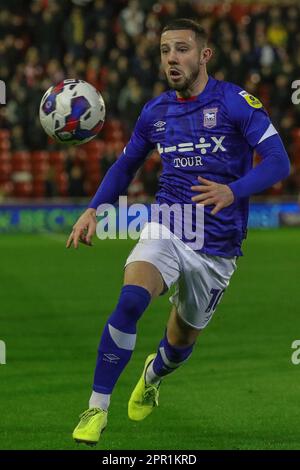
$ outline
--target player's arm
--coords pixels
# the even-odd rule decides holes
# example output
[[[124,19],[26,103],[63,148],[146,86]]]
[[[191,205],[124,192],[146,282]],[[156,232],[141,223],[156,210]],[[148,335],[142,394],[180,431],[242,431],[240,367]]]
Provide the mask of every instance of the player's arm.
[[[97,207],[105,203],[109,203],[114,204],[120,195],[126,191],[135,173],[139,166],[130,159],[126,159],[124,152],[115,163],[109,169],[99,187],[88,208],[80,217],[75,224],[67,242],[66,247],[69,248],[74,242],[74,247],[77,248],[79,241],[91,247],[91,240],[96,231],[96,227],[97,223],[96,214]]]
[[[290,171],[290,164],[288,156],[281,139],[271,121],[261,102],[256,98],[243,91],[234,90],[232,100],[233,106],[229,107],[233,120],[248,143],[261,156],[262,160],[256,167],[251,169],[248,173],[235,181],[229,184],[235,198],[240,198],[247,197],[265,190],[288,176]]]
[[[152,143],[147,138],[147,124],[145,118],[145,107],[136,125],[133,133],[129,142],[120,156],[114,164],[109,169],[101,183],[87,210],[82,214],[73,227],[73,229],[67,241],[66,246],[68,249],[74,242],[74,247],[77,248],[79,241],[87,245],[91,245],[91,241],[96,229],[97,222],[96,217],[96,211],[99,206],[106,203],[113,204],[117,201],[119,196],[124,194],[138,169],[142,164],[150,151],[153,147]]]
[[[247,197],[265,190],[288,176],[290,171],[290,164],[288,156],[279,135],[275,134],[267,138],[257,145],[255,149],[262,158],[261,163],[249,171],[246,175],[227,185],[216,183],[205,179],[201,177],[198,178],[200,184],[191,188],[195,191],[202,193],[192,198],[193,201],[206,205],[215,205],[214,209],[210,213],[214,215],[223,208],[229,206],[237,198]]]
[[[262,162],[242,177],[227,185],[216,183],[199,177],[199,181],[202,185],[191,187],[195,191],[201,191],[201,194],[191,198],[195,202],[200,202],[205,205],[213,204],[215,206],[211,213],[215,214],[221,209],[230,205],[237,198],[247,197],[260,192],[270,187],[288,176],[290,171],[290,165],[288,155],[278,134],[271,122],[260,101],[245,92],[234,89],[229,93],[230,103],[228,107],[229,115],[251,147],[255,149],[262,158]]]
[[[257,153],[261,156],[262,160],[257,166],[253,168],[244,176],[234,182],[229,184],[229,186],[233,193],[235,198],[240,198],[247,197],[265,190],[288,176],[290,172],[290,164],[288,156],[281,139],[278,134],[275,134],[255,146]]]

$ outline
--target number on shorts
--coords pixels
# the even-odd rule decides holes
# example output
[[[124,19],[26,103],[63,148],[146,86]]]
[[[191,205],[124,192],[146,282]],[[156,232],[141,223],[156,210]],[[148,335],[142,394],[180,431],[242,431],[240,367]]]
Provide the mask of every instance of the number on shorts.
[[[210,293],[212,296],[208,306],[206,310],[205,309],[205,313],[208,313],[215,310],[221,298],[225,291],[225,289],[221,290],[222,289],[216,289],[212,288],[210,292]]]

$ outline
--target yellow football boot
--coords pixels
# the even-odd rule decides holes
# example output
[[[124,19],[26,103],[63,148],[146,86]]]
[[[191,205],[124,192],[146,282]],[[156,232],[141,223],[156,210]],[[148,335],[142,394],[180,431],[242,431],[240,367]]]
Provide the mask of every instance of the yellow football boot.
[[[158,405],[159,392],[159,388],[160,382],[158,385],[150,384],[146,384],[145,380],[145,376],[146,370],[148,366],[156,356],[156,354],[151,354],[146,359],[144,367],[143,372],[137,384],[132,393],[128,403],[128,415],[131,420],[138,421],[142,420],[148,416],[152,412],[154,407]]]
[[[102,432],[104,431],[107,424],[107,412],[99,408],[89,408],[79,416],[80,420],[73,432],[73,439],[78,443],[84,443],[88,445],[96,445],[100,438]]]

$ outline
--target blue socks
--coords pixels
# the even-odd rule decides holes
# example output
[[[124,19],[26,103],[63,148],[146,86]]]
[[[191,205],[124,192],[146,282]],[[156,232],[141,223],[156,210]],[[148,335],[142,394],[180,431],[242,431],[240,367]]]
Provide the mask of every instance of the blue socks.
[[[171,345],[168,341],[166,333],[164,337],[161,341],[158,348],[157,355],[154,360],[149,366],[146,372],[146,383],[152,383],[157,384],[163,377],[171,373],[175,370],[187,360],[191,354],[194,346],[194,344],[186,347],[179,347]]]
[[[93,391],[89,405],[91,407],[97,407],[105,410],[109,407],[110,396],[117,381],[130,359],[136,343],[136,326],[139,319],[150,303],[151,297],[150,293],[143,287],[132,285],[127,285],[122,288],[118,303],[114,311],[108,320],[103,331],[98,350],[98,355],[94,378]],[[169,344],[166,334],[159,344],[156,358],[149,366],[146,372],[146,382],[155,384],[159,383],[162,378],[175,370],[188,359],[192,352],[194,344],[187,347],[177,347]]]
[[[98,355],[94,378],[93,390],[100,394],[110,395],[119,377],[129,361],[135,346],[136,340],[136,326],[137,322],[149,304],[151,299],[151,295],[145,288],[134,285],[125,285],[122,289],[116,308],[106,323],[101,339],[98,350]]]

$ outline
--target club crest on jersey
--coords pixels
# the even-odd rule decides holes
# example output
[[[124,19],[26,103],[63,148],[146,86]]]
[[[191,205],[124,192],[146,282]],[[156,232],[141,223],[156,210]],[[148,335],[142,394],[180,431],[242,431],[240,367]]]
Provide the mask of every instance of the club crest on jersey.
[[[240,94],[246,101],[250,106],[257,109],[263,107],[263,105],[259,99],[245,91],[244,89],[243,91],[239,92],[239,96]]]
[[[208,128],[212,128],[216,126],[217,124],[217,116],[218,108],[213,108],[209,109],[204,109],[203,111],[204,121],[203,123],[204,127]]]

